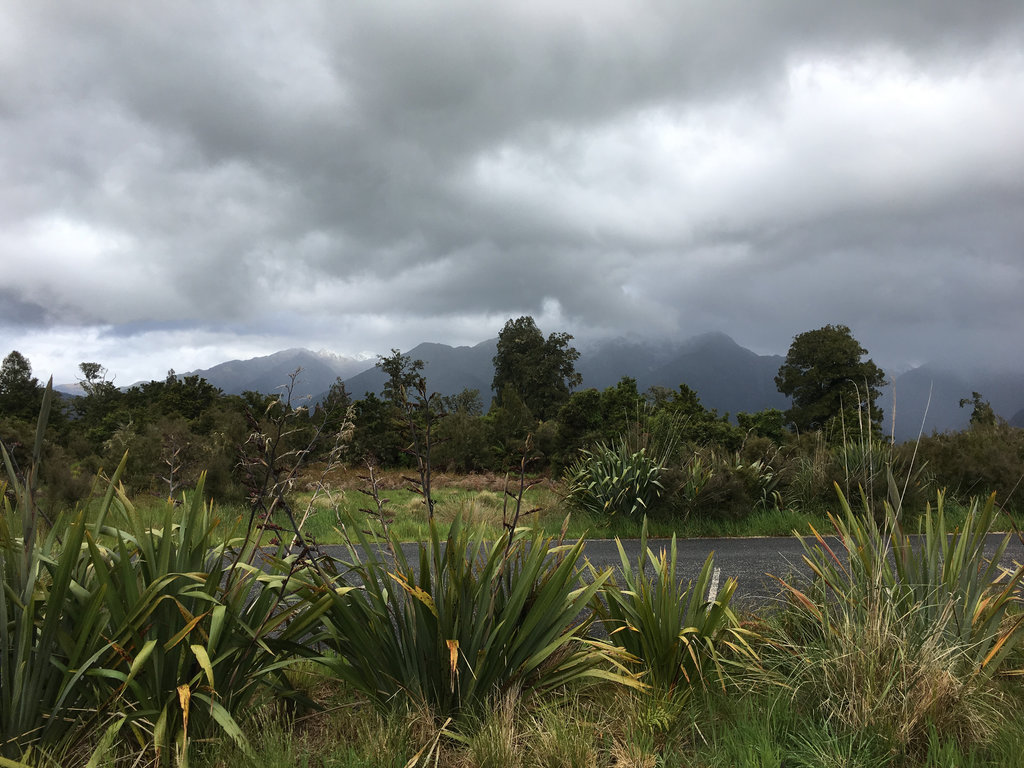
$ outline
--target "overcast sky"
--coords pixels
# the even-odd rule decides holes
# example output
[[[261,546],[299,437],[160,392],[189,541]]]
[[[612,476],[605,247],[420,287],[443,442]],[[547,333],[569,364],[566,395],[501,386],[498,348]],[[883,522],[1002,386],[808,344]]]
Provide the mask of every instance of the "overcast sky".
[[[784,354],[794,334],[830,323],[848,324],[876,361],[891,369],[927,361],[971,365],[1024,365],[1024,4],[1017,0],[857,0],[668,0],[664,2],[523,0],[125,3],[13,1],[0,5],[0,335],[0,356],[18,348],[41,380],[74,381],[81,360],[101,362],[123,384],[298,346],[350,355],[410,348],[423,340],[468,345],[496,336],[507,318],[531,313],[544,331],[569,331],[581,342],[608,336],[683,337],[718,329],[758,352]]]

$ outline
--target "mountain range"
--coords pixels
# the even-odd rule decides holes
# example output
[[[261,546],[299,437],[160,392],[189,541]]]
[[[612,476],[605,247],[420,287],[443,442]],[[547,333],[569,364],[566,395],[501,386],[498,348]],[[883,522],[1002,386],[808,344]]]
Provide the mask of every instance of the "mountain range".
[[[683,382],[696,391],[705,407],[716,409],[721,415],[789,407],[789,399],[779,393],[773,380],[784,359],[781,355],[760,355],[741,346],[723,333],[708,333],[674,344],[613,340],[582,348],[576,368],[583,378],[582,387],[604,389],[626,376],[634,377],[641,392],[655,385],[675,389]],[[918,435],[964,428],[969,422],[970,408],[960,408],[959,402],[977,392],[990,402],[995,412],[1015,426],[1024,427],[1024,373],[988,374],[974,371],[970,377],[925,365],[900,374],[884,389],[880,404],[886,416],[886,433],[893,429],[897,440],[912,439]],[[349,394],[358,399],[368,392],[380,393],[387,377],[369,361],[302,349],[289,349],[264,357],[226,362],[205,370],[190,371],[231,395],[250,390],[268,393],[279,390],[300,367],[293,397],[307,396],[318,402],[338,377],[344,381]],[[497,338],[471,346],[453,346],[425,342],[403,353],[424,361],[424,373],[431,391],[454,395],[466,388],[479,390],[486,408],[490,398]]]

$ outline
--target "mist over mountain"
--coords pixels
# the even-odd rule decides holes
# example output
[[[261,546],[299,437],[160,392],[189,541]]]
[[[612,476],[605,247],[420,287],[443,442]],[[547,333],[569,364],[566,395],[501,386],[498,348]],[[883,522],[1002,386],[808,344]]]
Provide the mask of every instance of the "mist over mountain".
[[[294,398],[309,397],[316,398],[328,390],[338,377],[347,378],[373,364],[373,361],[359,360],[326,353],[317,353],[303,348],[293,348],[265,356],[244,360],[234,360],[225,362],[208,369],[191,371],[187,375],[198,375],[228,394],[240,394],[245,391],[268,393],[276,392],[289,383],[291,374],[301,368],[295,382]]]
[[[638,388],[642,393],[654,385],[676,390],[683,382],[696,391],[705,407],[733,415],[740,411],[753,412],[769,408],[787,408],[789,402],[775,387],[774,378],[783,360],[779,355],[762,356],[742,347],[726,334],[717,332],[699,335],[673,345],[617,340],[606,342],[582,353],[577,368],[583,378],[583,387],[605,388],[613,385],[625,375],[636,379]]]
[[[899,441],[914,439],[920,434],[964,429],[968,426],[972,410],[971,405],[961,408],[959,404],[962,399],[971,400],[974,392],[990,403],[995,413],[1015,426],[1024,426],[1014,421],[1024,421],[1018,415],[1024,408],[1024,373],[974,371],[968,376],[931,365],[924,365],[897,376],[891,385],[883,389],[879,404],[885,414],[884,427],[885,434],[892,434],[895,423],[895,438]]]
[[[654,385],[675,389],[684,383],[697,392],[703,405],[722,414],[788,408],[790,400],[777,391],[774,378],[785,358],[780,355],[760,355],[739,345],[725,333],[707,333],[674,343],[613,339],[583,347],[576,367],[582,378],[582,387],[607,388],[626,376],[634,377],[641,393]],[[966,428],[972,408],[959,406],[960,399],[970,399],[974,391],[990,402],[996,414],[1017,426],[1024,426],[1024,373],[971,371],[970,376],[926,364],[899,374],[884,388],[879,403],[884,413],[884,431],[902,441],[924,434]],[[227,393],[236,394],[249,390],[268,393],[278,391],[300,367],[293,397],[319,401],[338,377],[342,378],[350,395],[356,400],[371,392],[381,394],[386,377],[370,359],[356,359],[302,349],[289,349],[264,357],[226,362],[205,370],[192,371]],[[430,391],[450,396],[466,388],[479,390],[485,408],[490,404],[496,337],[468,347],[426,342],[402,353],[422,361]]]

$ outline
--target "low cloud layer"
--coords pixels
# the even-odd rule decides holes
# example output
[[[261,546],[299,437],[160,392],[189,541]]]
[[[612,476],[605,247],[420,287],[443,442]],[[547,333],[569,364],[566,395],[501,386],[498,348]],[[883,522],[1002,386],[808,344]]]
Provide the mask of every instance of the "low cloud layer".
[[[1010,0],[979,5],[948,2],[599,2],[301,3],[267,8],[239,2],[124,5],[95,2],[35,3],[23,0],[0,9],[0,332],[32,361],[36,375],[70,381],[80,360],[101,361],[124,383],[298,345],[353,355],[409,347],[426,340],[468,345],[496,335],[506,318],[531,313],[544,330],[567,330],[583,340],[624,335],[677,338],[719,329],[759,352],[784,353],[794,334],[829,323],[847,323],[879,363],[894,369],[931,360],[964,368],[1024,359],[1024,132],[1024,5]]]

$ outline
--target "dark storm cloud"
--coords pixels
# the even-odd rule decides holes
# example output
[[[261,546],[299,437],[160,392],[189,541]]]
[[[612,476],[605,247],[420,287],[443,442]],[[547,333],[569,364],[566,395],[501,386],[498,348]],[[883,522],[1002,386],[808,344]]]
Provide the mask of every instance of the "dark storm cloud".
[[[1020,327],[1021,229],[1024,147],[1017,124],[1024,105],[1024,8],[1017,2],[727,2],[320,3],[267,7],[241,3],[148,5],[13,3],[0,12],[0,247],[2,322],[44,330],[47,315],[94,341],[119,337],[124,348],[98,347],[95,354],[134,355],[164,344],[182,344],[217,361],[220,347],[329,346],[344,351],[381,350],[429,339],[469,344],[496,333],[504,318],[528,312],[582,336],[681,334],[721,328],[762,351],[783,351],[794,333],[829,322],[846,322],[890,358],[992,354],[1015,342],[1005,328]]]

